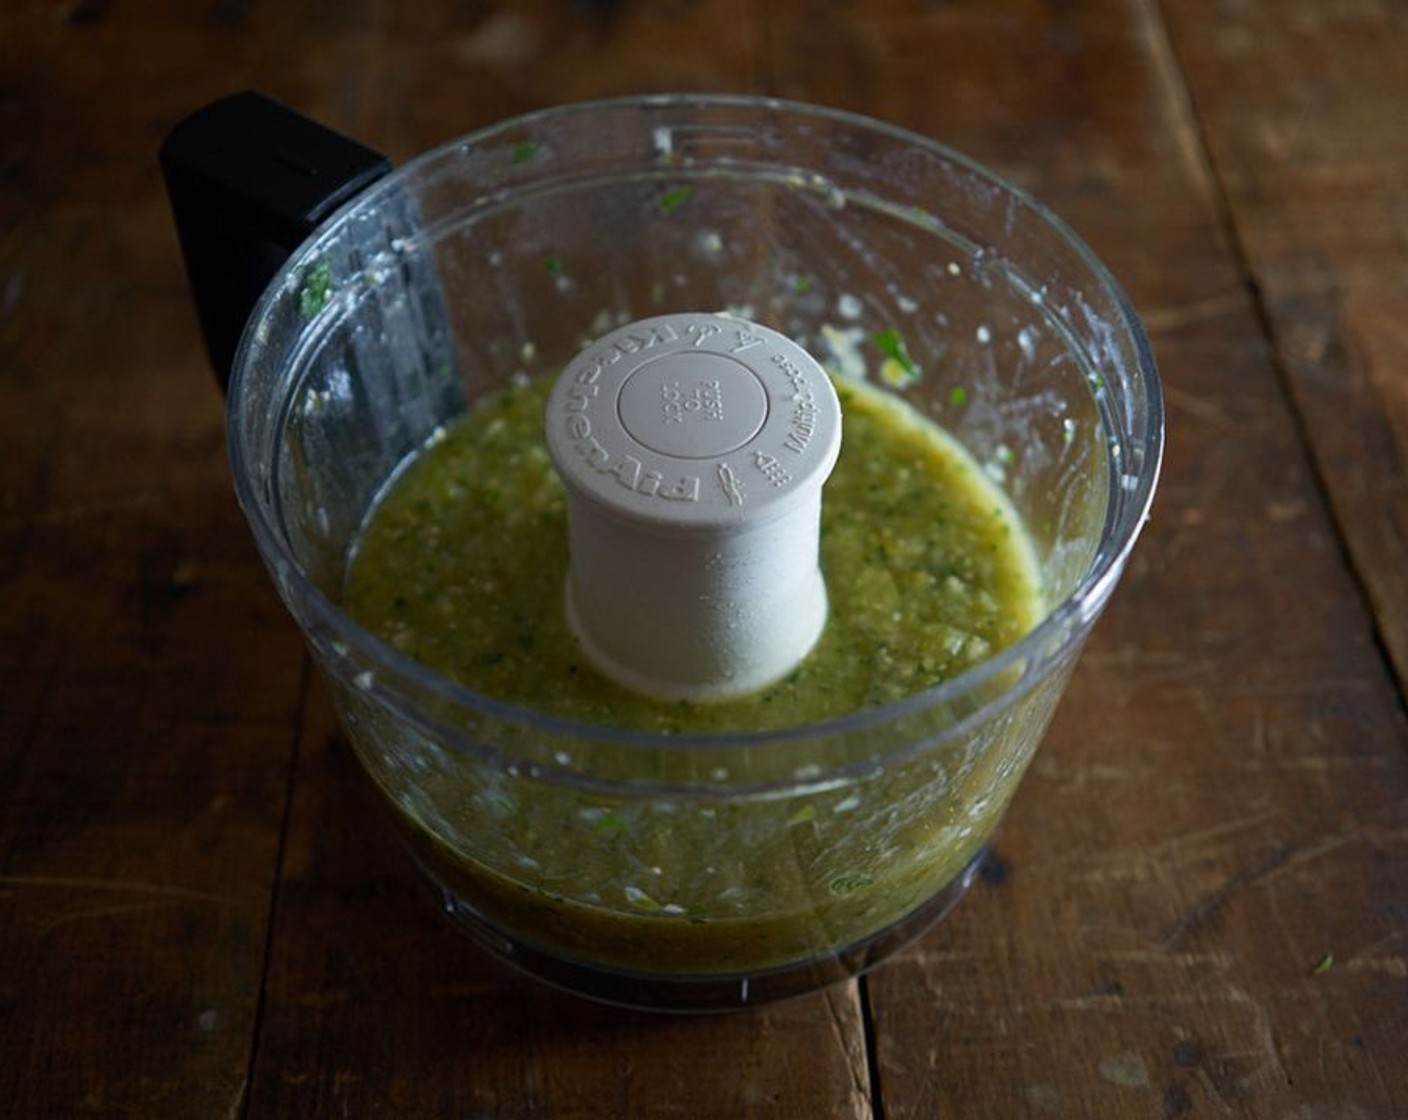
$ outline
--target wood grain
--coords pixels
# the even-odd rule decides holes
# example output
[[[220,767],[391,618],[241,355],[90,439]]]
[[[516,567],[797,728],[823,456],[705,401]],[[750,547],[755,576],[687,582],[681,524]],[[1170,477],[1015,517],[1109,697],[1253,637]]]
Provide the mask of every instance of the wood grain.
[[[10,10],[0,30],[5,135],[0,197],[0,426],[0,775],[0,1112],[15,1116],[224,1115],[240,1106],[253,1037],[302,671],[294,630],[276,604],[233,502],[224,456],[221,402],[202,359],[154,161],[155,107],[129,50],[51,12]]]
[[[1408,905],[1408,632],[1404,274],[1403,18],[1387,3],[971,0],[438,3],[123,5],[75,1],[8,5],[0,18],[0,849],[0,1114],[26,1116],[733,1116],[1192,1117],[1373,1120],[1408,1114]],[[154,159],[163,133],[194,106],[248,86],[259,88],[397,158],[516,112],[599,95],[682,88],[778,93],[873,114],[952,144],[1036,193],[1080,231],[1126,286],[1147,322],[1166,382],[1171,439],[1156,514],[1010,814],[987,877],[947,923],[864,982],[746,1015],[675,1020],[596,1008],[500,971],[444,920],[375,813],[250,542],[230,491],[218,394],[206,368]]]
[[[1396,666],[1401,689],[1408,688],[1408,340],[1402,309],[1408,301],[1408,201],[1408,155],[1401,138],[1408,105],[1402,62],[1408,47],[1408,22],[1393,4],[1253,3],[1216,8],[1194,3],[1168,3],[1168,21],[1179,63],[1188,76],[1223,196],[1304,425],[1320,476],[1340,521],[1358,574],[1373,602],[1382,638]]]

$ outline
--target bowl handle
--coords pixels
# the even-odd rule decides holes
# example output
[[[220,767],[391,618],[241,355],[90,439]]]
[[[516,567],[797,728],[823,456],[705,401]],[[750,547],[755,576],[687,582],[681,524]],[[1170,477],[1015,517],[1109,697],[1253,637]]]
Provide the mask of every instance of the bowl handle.
[[[387,158],[255,92],[242,92],[210,104],[176,124],[161,146],[159,158],[209,356],[223,390],[227,386],[241,334],[257,301],[282,264],[327,216],[393,169]]]

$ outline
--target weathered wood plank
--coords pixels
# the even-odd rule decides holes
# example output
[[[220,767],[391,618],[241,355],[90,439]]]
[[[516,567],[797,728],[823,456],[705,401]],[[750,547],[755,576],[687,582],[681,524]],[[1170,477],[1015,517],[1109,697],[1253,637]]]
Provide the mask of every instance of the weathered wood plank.
[[[4,508],[0,532],[0,662],[7,683],[0,709],[1,952],[0,1093],[7,1115],[240,1115],[257,1020],[272,889],[304,681],[296,633],[277,603],[234,504],[225,460],[221,403],[205,365],[154,157],[163,131],[197,104],[248,83],[255,68],[296,93],[309,69],[346,63],[321,13],[302,13],[300,36],[289,36],[288,8],[255,17],[231,4],[221,11],[149,5],[141,12],[79,5],[6,10],[0,38],[5,79],[4,304],[0,390]]]
[[[136,509],[117,500],[94,509],[77,493],[39,514],[22,514],[4,534],[6,548],[21,533],[27,540],[16,571],[0,591],[0,670],[8,683],[0,726],[0,955],[6,963],[0,983],[0,1095],[15,1116],[222,1114],[240,1100],[254,1027],[300,669],[287,627],[253,573],[249,548],[228,546],[241,529],[220,487],[183,495],[149,492]]]
[[[1401,139],[1408,100],[1402,62],[1408,51],[1408,23],[1395,5],[1297,0],[1291,3],[1166,4],[1176,57],[1187,76],[1218,180],[1266,313],[1320,472],[1396,668],[1401,688],[1408,687],[1408,377],[1408,334],[1402,310],[1408,302],[1408,203],[1408,154]]]
[[[218,1116],[239,1113],[251,1051],[302,670],[292,628],[279,611],[235,507],[225,462],[220,401],[199,346],[153,157],[164,99],[183,95],[148,76],[139,28],[93,25],[32,5],[0,16],[0,101],[5,140],[0,189],[0,740],[0,1110],[8,1116]]]
[[[1156,515],[1000,836],[1001,870],[928,939],[868,980],[878,1034],[879,1087],[886,1116],[1184,1116],[1209,1111],[1278,1116],[1316,1108],[1342,1115],[1395,1116],[1408,1107],[1408,1081],[1396,1056],[1408,1027],[1402,980],[1408,877],[1408,733],[1364,603],[1342,557],[1225,222],[1191,109],[1152,5],[890,5],[836,15],[781,13],[774,21],[779,93],[880,113],[959,147],[1032,189],[1087,236],[1146,313],[1168,389],[1170,443]]]

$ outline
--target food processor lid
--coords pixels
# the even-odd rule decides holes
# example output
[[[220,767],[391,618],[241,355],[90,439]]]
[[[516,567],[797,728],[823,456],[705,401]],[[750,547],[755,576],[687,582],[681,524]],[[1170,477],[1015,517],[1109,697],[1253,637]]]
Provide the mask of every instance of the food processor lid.
[[[603,512],[665,532],[747,530],[819,501],[821,487],[836,461],[841,437],[841,409],[827,373],[809,353],[784,335],[766,326],[726,314],[684,313],[648,318],[623,325],[590,345],[567,366],[548,401],[546,430],[549,451],[567,487]]]
[[[819,560],[820,491],[838,456],[841,436],[841,408],[827,373],[803,348],[775,330],[729,315],[684,312],[625,324],[593,343],[564,368],[549,397],[545,420],[549,452],[568,492],[569,556],[568,618],[589,659],[606,675],[637,691],[663,698],[716,699],[752,692],[786,675],[807,655],[826,625],[827,596]]]

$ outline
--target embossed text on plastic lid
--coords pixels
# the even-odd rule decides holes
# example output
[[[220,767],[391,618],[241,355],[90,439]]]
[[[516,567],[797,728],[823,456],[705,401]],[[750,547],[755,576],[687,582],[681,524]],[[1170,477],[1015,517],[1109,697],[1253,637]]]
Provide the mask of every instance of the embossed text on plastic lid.
[[[684,313],[639,320],[619,328],[590,345],[567,367],[549,399],[546,424],[549,449],[566,485],[604,508],[639,522],[706,529],[757,524],[786,513],[795,502],[811,500],[834,464],[840,441],[840,409],[827,374],[804,349],[771,328],[725,315]]]
[[[607,676],[637,691],[664,698],[707,699],[740,695],[780,679],[808,653],[825,627],[829,602],[819,562],[820,493],[839,451],[841,418],[836,394],[825,371],[802,348],[770,328],[728,316],[688,313],[651,318],[620,327],[588,347],[562,371],[549,399],[545,420],[550,453],[567,488],[570,561],[565,603],[569,622],[590,661]]]

